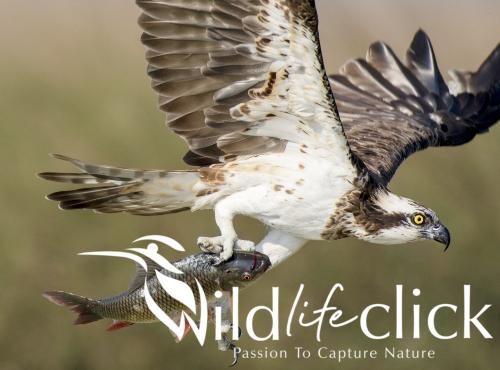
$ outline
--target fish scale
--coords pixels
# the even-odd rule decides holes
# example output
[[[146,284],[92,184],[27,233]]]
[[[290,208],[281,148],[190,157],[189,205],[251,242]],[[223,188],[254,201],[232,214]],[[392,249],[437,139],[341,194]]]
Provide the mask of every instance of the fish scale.
[[[103,317],[132,322],[148,322],[157,320],[155,316],[148,308],[144,296],[144,288],[140,287],[130,292],[126,292],[113,297],[95,300],[90,305],[93,311]],[[184,282],[190,287],[194,294],[196,303],[199,304],[199,295],[196,280],[200,282],[208,300],[218,290],[223,290],[219,283],[219,271],[213,264],[218,258],[205,254],[200,254],[191,259],[192,263],[181,263],[173,264],[185,274],[176,274],[164,269],[159,270],[160,273],[174,279]],[[147,280],[148,289],[152,297],[159,306],[165,312],[172,312],[185,310],[188,308],[167,294],[161,286],[159,281],[155,275]]]
[[[257,252],[249,252],[237,250],[231,259],[220,263],[220,258],[214,254],[200,253],[189,256],[172,264],[183,274],[175,273],[165,269],[147,258],[148,272],[138,266],[138,272],[129,290],[115,296],[98,299],[92,299],[60,291],[45,292],[44,296],[52,302],[58,305],[67,307],[79,314],[75,324],[84,324],[106,318],[115,320],[119,325],[109,328],[113,330],[135,323],[145,323],[157,321],[156,316],[149,310],[144,295],[144,283],[146,282],[150,295],[159,307],[170,316],[174,317],[183,310],[190,311],[187,307],[167,293],[162,287],[157,276],[157,272],[186,284],[191,288],[197,305],[200,300],[200,293],[197,286],[197,280],[202,287],[208,302],[214,301],[216,290],[229,291],[235,286],[243,288],[261,276],[272,265],[267,255]]]

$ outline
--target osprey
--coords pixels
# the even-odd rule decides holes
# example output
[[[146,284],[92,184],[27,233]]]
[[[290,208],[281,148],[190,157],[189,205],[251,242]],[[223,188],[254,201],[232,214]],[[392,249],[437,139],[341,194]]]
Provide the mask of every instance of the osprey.
[[[256,248],[269,255],[273,264],[278,263],[309,240],[334,240],[351,236],[371,243],[396,244],[428,239],[449,245],[450,233],[431,209],[391,192],[387,186],[399,165],[411,154],[428,147],[462,145],[500,120],[500,45],[492,53],[475,73],[453,72],[451,84],[447,84],[440,73],[430,41],[422,30],[416,33],[404,64],[385,43],[377,42],[369,48],[366,58],[349,61],[331,78],[325,72],[319,40],[317,14],[313,0],[154,0],[137,0],[143,12],[138,22],[144,31],[142,41],[147,49],[148,73],[159,96],[160,108],[166,112],[167,126],[186,141],[189,149],[183,160],[196,168],[187,171],[137,170],[90,164],[60,155],[54,157],[68,161],[79,169],[80,173],[41,173],[41,177],[49,180],[97,186],[49,194],[48,199],[58,201],[61,209],[92,209],[101,213],[126,212],[137,215],[157,215],[188,210],[213,209],[221,235],[216,237],[199,237],[198,244],[203,250],[220,253],[221,261],[230,258],[234,248],[253,250],[255,243],[239,239],[233,225],[234,215],[246,215],[262,221],[271,231]]]

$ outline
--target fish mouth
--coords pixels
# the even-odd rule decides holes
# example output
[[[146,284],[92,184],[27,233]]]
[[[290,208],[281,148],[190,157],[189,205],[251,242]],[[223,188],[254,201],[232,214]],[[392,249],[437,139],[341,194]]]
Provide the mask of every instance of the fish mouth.
[[[258,252],[254,252],[254,262],[252,270],[253,273],[257,275],[265,272],[271,267],[271,263],[269,257],[265,254]]]
[[[225,268],[233,268],[242,272],[246,272],[251,274],[254,276],[258,276],[264,273],[271,267],[271,263],[269,257],[265,254],[255,251],[235,251],[231,259],[225,262],[223,266]]]
[[[267,255],[256,251],[234,251],[232,258],[227,261],[222,265],[217,266],[218,270],[223,273],[221,286],[223,290],[230,290],[233,286],[245,287],[261,277],[271,266],[271,261]]]

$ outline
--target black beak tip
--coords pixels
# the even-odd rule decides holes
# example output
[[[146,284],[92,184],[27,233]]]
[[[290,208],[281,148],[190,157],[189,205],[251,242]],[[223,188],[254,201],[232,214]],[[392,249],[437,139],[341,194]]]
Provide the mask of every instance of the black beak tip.
[[[434,239],[440,243],[445,245],[444,251],[445,253],[448,249],[451,243],[451,237],[449,231],[446,227],[442,226],[436,234],[435,233]]]
[[[446,244],[444,251],[445,252],[447,251],[451,243],[451,237],[448,229],[446,228],[444,228],[444,230],[445,238],[444,236],[445,242],[445,246]]]

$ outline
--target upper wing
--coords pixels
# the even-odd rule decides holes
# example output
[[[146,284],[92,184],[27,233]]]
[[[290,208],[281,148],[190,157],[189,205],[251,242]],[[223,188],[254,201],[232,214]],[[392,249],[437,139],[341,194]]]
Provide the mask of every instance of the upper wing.
[[[345,160],[345,165],[352,165],[350,152],[337,111],[327,76],[324,71],[317,29],[317,16],[313,0],[136,0],[143,12],[138,22],[144,30],[142,41],[147,48],[148,71],[153,81],[153,88],[160,94],[160,108],[166,112],[168,126],[187,141],[190,150],[184,158],[188,164],[203,166],[221,161],[227,156],[250,155],[273,151],[283,151],[287,142],[310,143],[327,148],[337,160]]]
[[[363,161],[373,176],[383,183],[388,183],[403,160],[413,153],[431,146],[450,146],[463,144],[473,139],[476,134],[485,132],[500,119],[500,43],[475,73],[452,72],[453,81],[446,84],[439,70],[430,40],[423,31],[418,31],[407,53],[407,63],[403,64],[386,44],[379,42],[372,44],[367,53],[366,59],[358,59],[347,62],[341,69],[339,74],[329,77],[335,94],[346,134],[352,151]]]

